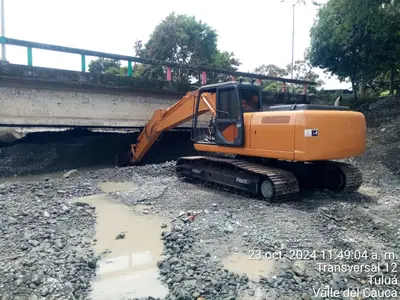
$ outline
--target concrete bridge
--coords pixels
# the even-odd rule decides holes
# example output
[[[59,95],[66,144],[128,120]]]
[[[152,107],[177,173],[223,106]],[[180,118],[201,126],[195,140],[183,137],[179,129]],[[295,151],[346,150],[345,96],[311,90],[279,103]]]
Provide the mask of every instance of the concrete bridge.
[[[259,81],[263,79],[281,81],[284,92],[272,95],[265,95],[264,103],[266,107],[276,100],[281,103],[288,100],[285,85],[287,83],[303,84],[306,92],[308,84],[313,82],[302,81],[227,70],[209,68],[205,66],[189,66],[160,61],[139,58],[45,44],[18,40],[0,37],[0,43],[19,46],[27,48],[27,65],[15,65],[3,61],[0,66],[0,127],[61,127],[68,128],[72,127],[103,128],[141,128],[151,118],[155,110],[167,108],[176,102],[188,91],[193,87],[188,84],[175,83],[171,81],[171,68],[191,69],[202,72],[202,84],[206,84],[206,72],[211,72],[251,78]],[[76,54],[81,55],[81,72],[38,67],[33,67],[32,48]],[[128,61],[128,76],[96,75],[86,72],[86,56],[94,56]],[[132,62],[167,66],[167,77],[165,81],[142,79],[132,76]],[[302,95],[290,95],[296,99],[307,97],[306,93]],[[191,120],[179,127],[186,128],[191,127]]]
[[[107,127],[122,128],[143,127],[155,110],[169,107],[181,98],[186,92],[174,91],[169,91],[147,87],[139,81],[114,78],[118,76],[104,76],[100,78],[94,78],[88,73],[32,67],[20,65],[2,64],[0,68],[0,125],[10,127],[94,127],[98,128]]]

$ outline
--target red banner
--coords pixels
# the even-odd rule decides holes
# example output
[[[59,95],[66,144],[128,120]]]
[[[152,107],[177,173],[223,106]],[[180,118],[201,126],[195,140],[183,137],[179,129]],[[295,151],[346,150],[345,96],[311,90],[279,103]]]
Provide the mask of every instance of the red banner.
[[[167,81],[171,81],[172,80],[172,76],[171,69],[170,67],[167,67]]]
[[[206,78],[206,72],[202,72],[202,83],[203,85],[206,84],[207,79]]]

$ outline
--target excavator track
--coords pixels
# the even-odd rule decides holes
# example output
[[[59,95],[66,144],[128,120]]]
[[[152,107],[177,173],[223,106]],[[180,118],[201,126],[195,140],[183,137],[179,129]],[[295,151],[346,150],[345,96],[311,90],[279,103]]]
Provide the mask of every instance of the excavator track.
[[[272,202],[279,202],[295,200],[299,193],[299,184],[294,174],[289,171],[268,166],[243,160],[226,158],[199,156],[193,156],[189,157],[183,157],[178,160],[176,164],[176,173],[179,179],[183,179],[196,180],[217,185],[228,191],[244,192],[254,197],[259,197]]]
[[[333,161],[323,161],[319,162],[314,162],[305,164],[299,163],[294,164],[292,163],[280,164],[274,165],[275,167],[282,168],[292,171],[297,177],[301,189],[306,188],[326,189],[336,193],[345,194],[357,191],[363,182],[362,175],[359,169],[353,165],[348,163]]]
[[[360,170],[355,166],[351,164],[342,162],[327,162],[327,164],[337,169],[340,173],[340,182],[338,186],[332,190],[339,193],[351,193],[356,191],[359,189],[363,182],[362,174]]]

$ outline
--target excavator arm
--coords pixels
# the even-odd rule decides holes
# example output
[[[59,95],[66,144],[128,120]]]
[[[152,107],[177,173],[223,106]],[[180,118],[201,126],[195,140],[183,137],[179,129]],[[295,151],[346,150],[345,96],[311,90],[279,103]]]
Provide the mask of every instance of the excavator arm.
[[[175,104],[165,110],[161,109],[155,111],[152,118],[147,123],[137,139],[137,143],[131,145],[131,162],[135,163],[139,162],[157,140],[163,131],[167,131],[184,123],[192,119],[196,113],[195,107],[196,103],[196,99],[198,96],[199,90],[189,92]],[[209,111],[215,116],[216,110],[216,103],[215,94],[213,95],[209,93],[202,93],[199,102],[199,107],[197,112],[197,116],[203,114]]]

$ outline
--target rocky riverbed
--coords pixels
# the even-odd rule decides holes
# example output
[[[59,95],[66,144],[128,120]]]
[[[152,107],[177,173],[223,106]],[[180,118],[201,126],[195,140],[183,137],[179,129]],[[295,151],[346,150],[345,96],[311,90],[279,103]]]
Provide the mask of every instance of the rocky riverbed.
[[[393,113],[378,117],[371,112],[371,107],[363,107],[368,119],[374,118],[368,131],[368,150],[365,157],[350,160],[363,171],[364,184],[357,193],[346,195],[335,195],[325,191],[311,191],[303,194],[297,202],[272,204],[202,186],[179,181],[174,174],[174,161],[159,164],[122,168],[109,167],[39,175],[31,177],[2,178],[0,182],[0,299],[169,299],[304,299],[398,299],[400,292],[397,275],[400,271],[399,257],[400,253],[400,184],[397,149],[400,141],[397,131],[400,114]],[[12,148],[8,148],[0,157],[5,163],[0,169],[13,176],[12,168],[18,161],[12,158]],[[32,169],[32,164],[26,167],[20,162],[18,170]],[[50,171],[54,170],[56,160],[52,160]],[[374,103],[386,107],[390,103]]]
[[[72,200],[91,195],[104,194],[116,203],[129,207],[145,217],[156,216],[170,221],[158,225],[163,230],[160,237],[164,244],[164,250],[157,263],[161,284],[168,287],[169,293],[164,299],[254,299],[324,299],[322,291],[319,298],[315,292],[330,288],[334,291],[343,291],[349,288],[371,288],[392,293],[398,293],[398,285],[371,285],[367,272],[340,272],[332,267],[347,265],[356,268],[362,265],[376,266],[379,261],[371,256],[389,256],[381,264],[387,263],[393,270],[380,269],[370,274],[394,278],[397,263],[390,255],[400,255],[398,216],[400,212],[398,195],[400,188],[398,179],[391,189],[370,185],[363,186],[359,192],[350,195],[338,196],[316,191],[303,195],[300,201],[291,203],[271,204],[179,181],[173,174],[174,161],[163,164],[124,168],[110,168],[87,172],[74,171],[66,176],[51,177],[31,182],[27,180],[0,184],[0,203],[2,211],[1,238],[0,290],[4,299],[85,299],[91,295],[91,283],[96,280],[96,263],[100,256],[94,252],[96,211],[92,205]],[[196,215],[193,221],[177,217],[189,211]],[[117,182],[125,184],[124,188],[118,187]],[[391,299],[375,297],[370,299]],[[107,185],[117,187],[107,189]]]

